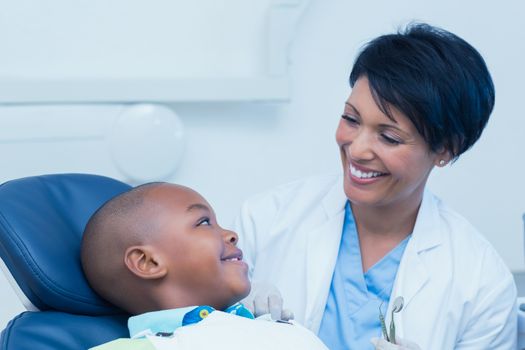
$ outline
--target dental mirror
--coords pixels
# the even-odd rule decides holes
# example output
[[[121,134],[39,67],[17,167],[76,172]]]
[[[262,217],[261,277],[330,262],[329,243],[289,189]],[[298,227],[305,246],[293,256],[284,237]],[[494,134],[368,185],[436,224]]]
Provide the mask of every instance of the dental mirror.
[[[392,309],[392,315],[393,317],[393,313],[397,313],[401,311],[404,305],[404,298],[400,296],[394,300],[394,303]]]
[[[389,338],[391,343],[396,344],[395,328],[394,317],[394,313],[398,313],[403,309],[404,303],[404,298],[400,296],[395,299],[392,307],[391,316],[390,329],[390,333]]]

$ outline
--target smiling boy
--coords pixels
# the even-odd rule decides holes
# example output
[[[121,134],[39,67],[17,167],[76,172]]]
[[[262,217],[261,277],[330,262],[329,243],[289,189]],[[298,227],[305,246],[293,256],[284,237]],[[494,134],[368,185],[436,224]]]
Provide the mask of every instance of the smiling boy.
[[[212,209],[205,199],[196,192],[186,187],[165,183],[152,183],[137,187],[110,200],[97,211],[88,222],[84,233],[81,254],[82,265],[88,281],[95,291],[108,301],[134,315],[129,321],[130,335],[135,338],[146,336],[147,340],[119,340],[105,344],[99,349],[161,349],[165,346],[176,349],[197,349],[204,346],[203,342],[212,342],[215,348],[244,349],[248,341],[251,348],[295,348],[326,349],[314,335],[302,327],[270,322],[254,322],[251,313],[238,302],[250,292],[250,282],[247,275],[248,267],[242,258],[242,251],[236,247],[238,239],[237,233],[219,227]]]

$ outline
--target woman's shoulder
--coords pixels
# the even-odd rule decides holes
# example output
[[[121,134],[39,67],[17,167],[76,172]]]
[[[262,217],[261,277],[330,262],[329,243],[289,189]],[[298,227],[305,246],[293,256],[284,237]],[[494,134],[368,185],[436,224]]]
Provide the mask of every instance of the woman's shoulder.
[[[326,213],[330,217],[340,210],[344,209],[346,198],[344,194],[341,175],[318,175],[296,180],[276,187],[268,191],[254,195],[243,203],[237,221],[249,222],[259,227],[263,224],[266,230],[276,225],[314,225],[326,220]]]
[[[437,210],[437,216],[439,219],[439,227],[444,240],[451,249],[451,253],[457,261],[463,262],[466,269],[472,272],[473,266],[480,266],[488,278],[490,274],[489,271],[493,271],[493,277],[507,275],[507,277],[511,276],[510,271],[504,261],[494,247],[484,235],[468,220],[437,197],[433,195],[431,196]]]
[[[481,249],[492,249],[492,245],[474,225],[467,219],[455,210],[449,206],[437,196],[430,194],[440,222],[440,226],[443,231],[447,233],[451,240],[454,241],[469,243]]]
[[[506,264],[487,239],[464,217],[431,194],[425,194],[424,211],[420,225],[421,230],[417,232],[417,243],[412,246],[418,248],[418,259],[405,261],[422,261],[421,265],[404,264],[404,275],[409,281],[414,272],[425,271],[428,277],[424,292],[419,300],[421,308],[431,304],[440,305],[445,301],[449,310],[446,314],[446,323],[436,324],[436,329],[450,327],[457,330],[456,336],[456,346],[467,344],[477,344],[476,348],[496,348],[495,343],[503,344],[501,340],[515,337],[516,287],[511,273]],[[442,315],[442,310],[435,308],[436,314]],[[486,334],[494,335],[492,339],[486,338]]]
[[[279,185],[273,188],[259,193],[250,197],[245,203],[246,205],[253,206],[261,205],[267,207],[268,203],[276,206],[280,206],[288,204],[292,202],[298,202],[299,198],[303,205],[310,200],[311,201],[320,200],[336,187],[342,192],[342,174],[324,174],[297,179],[290,182]]]

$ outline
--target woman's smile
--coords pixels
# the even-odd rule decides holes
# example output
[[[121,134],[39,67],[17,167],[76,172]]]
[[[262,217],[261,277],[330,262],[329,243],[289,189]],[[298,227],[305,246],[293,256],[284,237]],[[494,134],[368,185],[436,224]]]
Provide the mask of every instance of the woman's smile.
[[[374,183],[381,180],[383,177],[388,175],[388,174],[363,167],[354,163],[350,163],[348,167],[348,174],[352,182],[363,185]]]

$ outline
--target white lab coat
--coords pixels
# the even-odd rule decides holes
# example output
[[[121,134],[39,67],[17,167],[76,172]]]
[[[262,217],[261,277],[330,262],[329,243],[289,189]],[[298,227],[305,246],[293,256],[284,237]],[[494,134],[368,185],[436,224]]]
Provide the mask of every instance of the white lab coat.
[[[403,311],[396,315],[396,334],[420,345],[423,350],[468,349],[515,349],[517,340],[516,287],[512,276],[505,264],[492,247],[466,220],[448,208],[432,194],[425,192],[413,232],[400,263],[390,300],[403,295],[405,302]],[[253,280],[267,281],[276,285],[281,291],[286,307],[294,311],[297,320],[313,331],[318,332],[324,311],[338,252],[344,218],[345,197],[341,176],[326,176],[306,179],[281,186],[270,192],[253,197],[244,204],[234,226],[240,237],[239,244],[250,267],[250,274]]]

